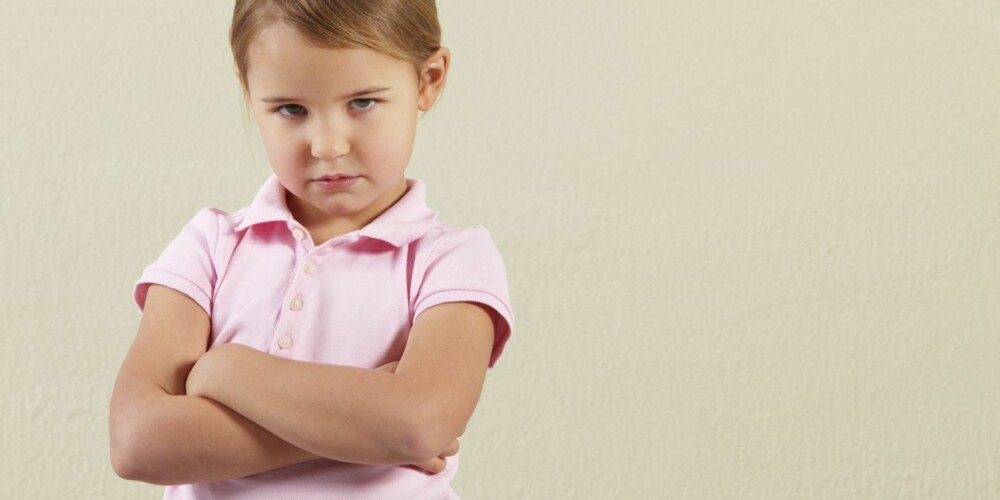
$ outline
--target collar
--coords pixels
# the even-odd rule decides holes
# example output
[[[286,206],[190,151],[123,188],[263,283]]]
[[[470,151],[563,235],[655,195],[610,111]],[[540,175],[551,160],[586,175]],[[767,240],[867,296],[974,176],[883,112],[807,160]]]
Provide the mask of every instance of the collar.
[[[273,173],[265,182],[256,195],[244,214],[242,222],[236,227],[236,231],[242,231],[250,226],[268,222],[285,222],[293,220],[285,202],[285,190]]]
[[[414,179],[406,179],[408,190],[398,201],[368,224],[356,232],[358,236],[380,240],[398,247],[404,246],[423,236],[436,219],[438,212],[426,206],[426,187],[421,181]],[[287,207],[285,199],[285,189],[272,173],[260,189],[247,209],[241,223],[235,228],[238,232],[254,225],[271,222],[285,222],[287,226],[297,225]]]

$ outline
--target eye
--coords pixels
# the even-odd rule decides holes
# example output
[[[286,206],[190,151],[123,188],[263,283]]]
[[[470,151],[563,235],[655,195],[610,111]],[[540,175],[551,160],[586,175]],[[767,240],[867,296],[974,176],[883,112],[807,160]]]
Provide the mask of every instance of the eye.
[[[282,105],[275,109],[276,112],[284,116],[292,117],[297,116],[304,114],[305,110],[303,106],[295,104],[289,104],[287,105]]]
[[[356,111],[364,111],[368,110],[372,108],[377,104],[378,100],[373,98],[361,98],[352,100],[349,104],[349,108]]]

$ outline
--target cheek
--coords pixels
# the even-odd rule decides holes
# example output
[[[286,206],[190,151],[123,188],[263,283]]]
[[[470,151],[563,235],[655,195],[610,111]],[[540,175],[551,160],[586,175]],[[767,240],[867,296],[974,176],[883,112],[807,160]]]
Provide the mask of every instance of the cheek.
[[[301,153],[296,138],[280,129],[274,128],[261,127],[260,130],[263,143],[268,156],[274,166],[277,167],[295,160]]]
[[[388,173],[398,172],[405,169],[409,161],[413,147],[413,143],[412,139],[404,135],[397,135],[393,137],[386,137],[377,144],[372,144],[369,153],[376,162]]]
[[[405,167],[413,148],[416,122],[415,117],[410,118],[404,115],[382,123],[376,132],[370,136],[375,140],[369,141],[369,153],[376,155],[386,162],[398,165],[400,163]]]

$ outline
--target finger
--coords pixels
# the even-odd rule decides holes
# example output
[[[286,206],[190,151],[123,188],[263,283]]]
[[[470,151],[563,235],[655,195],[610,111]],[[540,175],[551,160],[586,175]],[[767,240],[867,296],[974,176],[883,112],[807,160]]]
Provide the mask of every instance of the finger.
[[[398,364],[398,361],[393,361],[380,366],[375,369],[377,371],[381,371],[385,372],[394,373],[396,368]]]
[[[436,474],[442,472],[445,468],[447,464],[445,458],[436,457],[436,458],[423,462],[416,464],[412,464],[420,469],[428,473],[432,474]]]
[[[438,457],[447,457],[456,455],[458,453],[460,446],[459,440],[456,438]]]

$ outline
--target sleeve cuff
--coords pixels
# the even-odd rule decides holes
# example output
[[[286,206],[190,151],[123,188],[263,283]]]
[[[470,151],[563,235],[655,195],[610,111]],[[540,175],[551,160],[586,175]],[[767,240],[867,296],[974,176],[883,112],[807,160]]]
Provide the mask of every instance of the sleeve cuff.
[[[194,301],[211,317],[211,299],[206,292],[187,279],[165,271],[155,270],[147,270],[136,284],[133,297],[136,304],[140,311],[144,309],[146,297],[149,285],[155,284],[165,286],[176,290],[186,295]]]
[[[414,319],[424,311],[431,307],[445,303],[458,302],[473,302],[483,304],[490,307],[494,312],[493,316],[495,328],[494,335],[494,343],[488,367],[492,368],[504,349],[513,327],[513,318],[511,312],[505,303],[492,294],[487,292],[472,290],[447,290],[429,295],[416,305]]]

